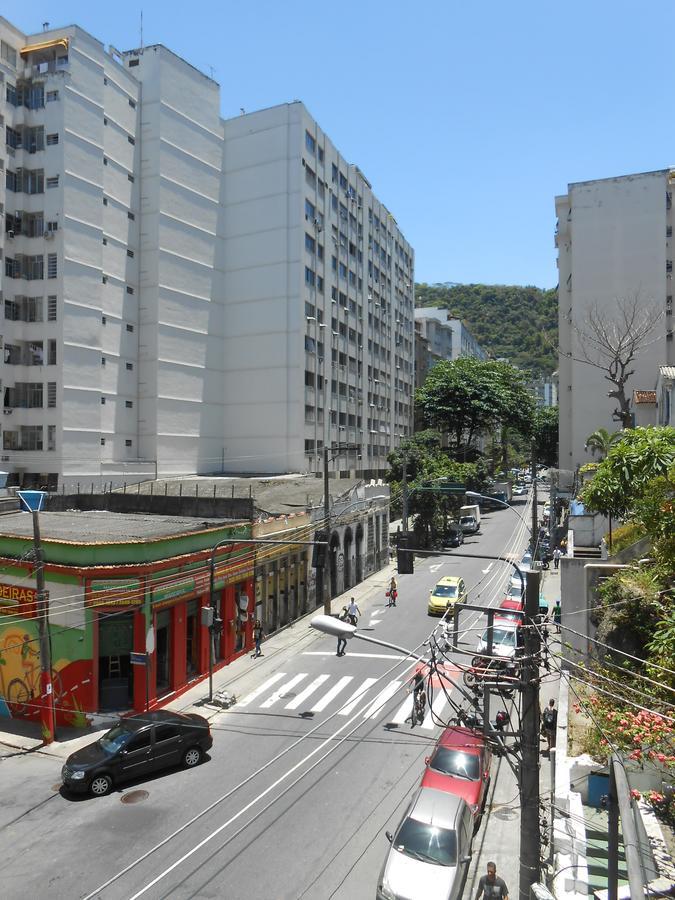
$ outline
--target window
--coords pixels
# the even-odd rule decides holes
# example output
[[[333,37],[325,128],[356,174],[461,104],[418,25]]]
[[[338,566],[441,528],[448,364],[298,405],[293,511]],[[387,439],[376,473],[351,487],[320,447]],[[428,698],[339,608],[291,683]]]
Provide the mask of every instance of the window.
[[[315,444],[314,440],[305,439],[305,454],[313,454],[315,451]]]
[[[309,234],[305,234],[305,247],[307,251],[313,254],[315,253],[316,243],[314,239]]]
[[[108,198],[104,196],[103,199],[103,205],[107,206],[108,204]]]
[[[46,179],[46,185],[48,189],[58,187],[59,183],[59,175],[51,176]]]
[[[106,365],[106,359],[107,358],[103,357],[101,359],[101,365],[104,366]]]
[[[126,365],[126,370],[129,371],[133,371],[133,363],[127,362]]]
[[[178,738],[180,735],[180,730],[178,726],[170,724],[157,725],[155,731],[155,741],[158,742]]]
[[[102,396],[101,395],[100,401],[101,399],[101,405],[105,405],[106,403],[106,397]]]
[[[135,214],[132,212],[128,211],[127,214],[128,219],[132,221],[136,220],[135,219]]]
[[[48,425],[48,442],[47,451],[55,451],[56,447],[56,441],[55,437],[56,433],[56,425]]]
[[[128,181],[132,183],[134,183],[135,179],[133,175],[129,174],[127,174]]]
[[[126,401],[125,402],[125,407],[130,409],[133,408],[133,401],[128,400]]]
[[[318,158],[320,163],[324,163],[324,150],[320,147],[318,147]]]
[[[317,276],[317,288],[320,293],[324,293],[324,280],[321,276]]]
[[[0,44],[0,57],[11,66],[15,68],[17,63],[17,51],[3,40]]]
[[[133,333],[134,331],[134,326],[131,324],[126,324],[126,331],[130,333]]]
[[[46,230],[48,234],[52,234],[58,231],[58,221],[55,220],[46,222]]]
[[[47,365],[56,365],[57,361],[57,343],[55,339],[48,340],[48,344]]]
[[[126,293],[130,295],[133,295],[134,293],[134,288],[129,286],[127,286],[126,289]]]
[[[57,321],[57,295],[50,295],[47,299],[47,321]]]
[[[128,100],[129,106],[133,109],[137,108],[136,107],[136,101],[130,98]]]
[[[310,201],[306,199],[305,202],[305,216],[306,220],[311,221],[315,220],[316,214],[316,210],[314,205]]]
[[[136,59],[130,59],[128,65],[130,67],[135,67],[139,65],[139,61],[136,57]]]
[[[132,440],[130,439],[126,439],[125,442],[125,446],[129,448],[130,447],[132,447]]]
[[[305,140],[307,150],[313,154],[315,153],[316,146],[316,142],[314,138],[310,133],[306,131]]]
[[[20,450],[43,450],[43,427],[39,425],[37,426],[21,426],[20,431]]]
[[[102,275],[102,283],[105,284],[107,283],[108,279],[106,275]]]
[[[129,136],[127,137],[128,141],[131,145],[135,145],[135,140],[133,137]]]
[[[127,257],[132,258],[134,258],[134,252],[133,250],[127,249],[126,253]]]
[[[315,284],[315,274],[313,270],[305,266],[305,283],[312,288]]]
[[[47,265],[47,275],[48,279],[52,279],[57,277],[58,273],[57,268],[57,254],[53,253],[49,253],[47,257],[48,262]]]
[[[127,743],[126,748],[128,752],[132,752],[147,749],[151,744],[151,729],[146,730],[138,733]]]
[[[53,90],[48,92],[47,90],[46,97],[47,102],[53,102],[59,99],[59,90]]]
[[[106,440],[105,438],[101,438],[100,441],[101,446],[105,446]]]
[[[53,146],[59,143],[59,133],[50,133],[52,134],[47,134],[46,139],[46,144],[49,146]]]

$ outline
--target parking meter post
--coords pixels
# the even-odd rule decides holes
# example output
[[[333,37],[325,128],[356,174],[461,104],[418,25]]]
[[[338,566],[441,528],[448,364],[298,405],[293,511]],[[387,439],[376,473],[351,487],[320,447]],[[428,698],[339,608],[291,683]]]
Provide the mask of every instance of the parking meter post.
[[[453,620],[452,641],[452,645],[454,650],[458,649],[459,620],[459,613],[458,604],[455,604],[453,608]]]

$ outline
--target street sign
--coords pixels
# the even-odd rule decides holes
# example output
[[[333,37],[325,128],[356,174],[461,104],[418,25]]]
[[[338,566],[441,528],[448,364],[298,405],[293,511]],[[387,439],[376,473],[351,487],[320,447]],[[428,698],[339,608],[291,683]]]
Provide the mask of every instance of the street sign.
[[[430,492],[442,494],[462,495],[466,493],[466,486],[460,483],[450,482],[445,483],[433,486],[431,485],[415,487],[413,492]]]
[[[148,654],[139,652],[133,652],[133,650],[130,654],[130,661],[131,665],[137,665],[148,666]]]
[[[17,491],[17,495],[21,502],[24,511],[39,511],[43,508],[44,498],[48,495],[43,491],[39,491],[27,490],[25,491]]]

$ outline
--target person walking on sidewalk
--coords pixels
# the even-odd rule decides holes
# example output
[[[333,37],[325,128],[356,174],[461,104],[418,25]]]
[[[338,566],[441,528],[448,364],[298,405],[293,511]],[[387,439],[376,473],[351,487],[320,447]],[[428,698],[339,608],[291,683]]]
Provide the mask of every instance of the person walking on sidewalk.
[[[396,606],[397,592],[397,584],[396,580],[394,576],[392,576],[389,587],[386,593],[388,600],[388,606]]]
[[[339,636],[337,643],[337,650],[336,655],[339,657],[345,655],[346,652],[347,638],[343,636]],[[349,620],[349,614],[347,608],[343,606],[343,610],[342,615],[338,616],[339,620],[345,622]]]
[[[500,877],[496,875],[496,865],[493,861],[487,862],[487,874],[482,876],[479,881],[478,890],[474,900],[508,900],[509,897],[508,888],[504,880]]]
[[[255,651],[251,658],[256,658],[262,656],[261,647],[261,642],[263,638],[263,630],[261,621],[256,618],[254,626],[253,633],[255,644]]]
[[[553,550],[553,555],[554,569],[557,570],[559,569],[560,560],[562,556],[562,552],[559,547],[556,547],[554,551]]]
[[[557,599],[554,606],[553,611],[553,621],[556,627],[557,633],[561,633],[561,604],[559,599]]]
[[[348,619],[352,625],[357,626],[358,618],[361,614],[360,610],[356,602],[354,597],[350,597],[350,603],[347,609]]]
[[[556,747],[557,710],[555,707],[555,700],[551,697],[548,707],[542,712],[542,732],[547,741],[547,748],[546,753],[550,754],[551,749]]]

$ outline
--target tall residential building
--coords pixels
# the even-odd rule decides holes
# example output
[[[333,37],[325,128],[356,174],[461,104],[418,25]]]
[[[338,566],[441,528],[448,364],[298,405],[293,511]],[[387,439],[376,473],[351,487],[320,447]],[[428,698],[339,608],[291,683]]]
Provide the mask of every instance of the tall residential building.
[[[471,357],[483,360],[487,359],[487,354],[474,337],[461,319],[451,316],[447,309],[442,307],[419,307],[414,310],[415,320],[415,326],[420,335],[428,341],[429,347],[429,359],[426,367],[428,371],[439,360],[454,360],[464,357]]]
[[[337,456],[333,467],[341,472],[376,476],[387,468],[386,454],[411,432],[414,379],[414,333],[413,324],[414,254],[391,213],[373,193],[370,182],[357,166],[346,161],[300,101],[232,118],[225,122],[224,261],[224,292],[227,299],[225,334],[225,410],[228,465],[240,471],[321,471],[324,447],[344,442],[358,446],[357,453]]]
[[[606,324],[618,323],[617,301],[637,299],[640,308],[654,310],[656,324],[646,346],[631,365],[634,372],[626,386],[626,396],[631,397],[634,390],[651,390],[655,388],[660,365],[672,365],[674,361],[672,308],[673,228],[672,195],[675,171],[665,169],[655,172],[569,184],[568,193],[556,198],[559,287],[559,466],[571,470],[592,458],[584,449],[587,437],[601,426],[611,431],[621,426],[611,417],[617,401],[607,396],[611,388],[602,371],[584,362],[578,335],[591,308],[595,307]]]
[[[409,431],[412,408],[413,351],[412,316],[413,252],[357,167],[346,163],[299,103],[223,122],[218,85],[160,44],[120,54],[74,25],[26,36],[0,17],[0,122],[6,141],[0,197],[2,270],[3,408],[1,467],[30,483],[63,480],[118,480],[219,470],[284,472],[316,469],[320,447],[340,441],[358,443],[360,459],[346,457],[340,464],[366,474],[383,470],[386,453]]]

